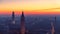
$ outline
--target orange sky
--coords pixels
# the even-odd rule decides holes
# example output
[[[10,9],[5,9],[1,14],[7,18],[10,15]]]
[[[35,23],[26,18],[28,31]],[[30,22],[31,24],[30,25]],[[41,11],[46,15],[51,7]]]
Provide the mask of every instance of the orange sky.
[[[39,10],[35,10],[33,11],[24,11],[24,14],[29,15],[59,15],[60,13],[60,11],[39,11],[41,10],[37,11]],[[4,12],[0,12],[0,14],[6,14],[4,15],[12,14],[12,11],[6,11],[8,12],[4,11],[6,12],[2,11]],[[21,11],[15,11],[15,14],[21,14]]]
[[[3,0],[1,1],[0,2],[0,14],[11,14],[12,10],[13,11],[17,14],[21,14],[21,11],[24,11],[25,14],[60,14],[60,1],[59,3],[60,0]]]

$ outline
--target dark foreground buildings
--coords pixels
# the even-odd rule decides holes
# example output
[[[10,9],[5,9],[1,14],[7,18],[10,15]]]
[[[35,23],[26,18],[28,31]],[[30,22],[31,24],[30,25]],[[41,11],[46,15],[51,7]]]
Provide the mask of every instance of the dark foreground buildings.
[[[15,16],[15,12],[13,10],[12,15],[12,19],[10,21],[9,19],[5,22],[2,24],[0,24],[0,34],[27,34],[27,32],[28,32],[26,28],[25,19],[24,12],[22,10],[21,18],[20,19],[20,23],[16,23]]]
[[[13,10],[12,15],[12,20],[7,20],[6,24],[0,24],[0,34],[55,34],[54,23],[53,22],[49,23],[51,24],[51,29],[50,30],[38,29],[36,29],[40,31],[37,31],[33,30],[35,31],[29,30],[26,28],[25,19],[24,12],[22,11],[20,22],[19,24],[16,24],[15,18],[15,14]],[[56,19],[56,17],[54,18]],[[57,20],[55,20],[55,21],[56,21]]]
[[[20,21],[21,19],[20,24],[20,26],[19,24],[20,28],[16,28],[19,27],[16,25],[15,18],[15,14],[16,13],[12,12],[12,23],[10,25],[10,30],[9,34],[25,34],[25,21],[24,12],[22,12],[21,17]],[[16,27],[16,26],[17,26],[18,27]]]
[[[9,29],[9,34],[26,34],[25,24],[25,20],[24,13],[22,10],[21,18],[20,21],[21,19],[20,24],[20,28],[16,28],[19,27],[16,25],[15,18],[15,14],[16,13],[12,12],[12,23],[9,25],[10,29],[9,27],[10,31]],[[16,26],[17,26],[18,27],[16,27]]]

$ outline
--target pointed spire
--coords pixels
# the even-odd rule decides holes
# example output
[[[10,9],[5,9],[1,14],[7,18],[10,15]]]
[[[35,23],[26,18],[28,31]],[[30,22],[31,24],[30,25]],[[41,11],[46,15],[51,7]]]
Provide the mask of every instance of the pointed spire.
[[[14,10],[12,13],[12,20],[14,20],[15,16]]]
[[[21,21],[21,31],[20,29],[21,33],[21,34],[25,34],[25,21],[24,12],[22,10]]]
[[[14,11],[11,12],[14,13]]]
[[[13,10],[12,13],[12,23],[15,24],[15,14]]]
[[[22,10],[22,16],[24,16],[24,12]]]
[[[12,11],[12,14],[14,14],[14,11]]]

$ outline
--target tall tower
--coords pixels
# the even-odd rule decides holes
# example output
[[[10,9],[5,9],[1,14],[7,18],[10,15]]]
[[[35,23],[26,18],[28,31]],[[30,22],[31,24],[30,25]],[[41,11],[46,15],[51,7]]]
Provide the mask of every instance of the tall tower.
[[[25,21],[24,12],[22,10],[21,21],[21,27],[20,32],[21,34],[25,34]]]
[[[12,15],[12,23],[15,24],[15,14],[13,10]]]

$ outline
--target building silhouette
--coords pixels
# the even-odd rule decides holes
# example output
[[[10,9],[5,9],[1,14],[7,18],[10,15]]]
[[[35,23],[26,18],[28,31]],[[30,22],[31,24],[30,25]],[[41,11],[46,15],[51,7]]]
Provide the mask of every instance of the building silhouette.
[[[15,14],[13,10],[12,15],[12,23],[15,24]]]
[[[24,12],[22,10],[21,21],[21,25],[20,34],[25,34],[25,21]]]

